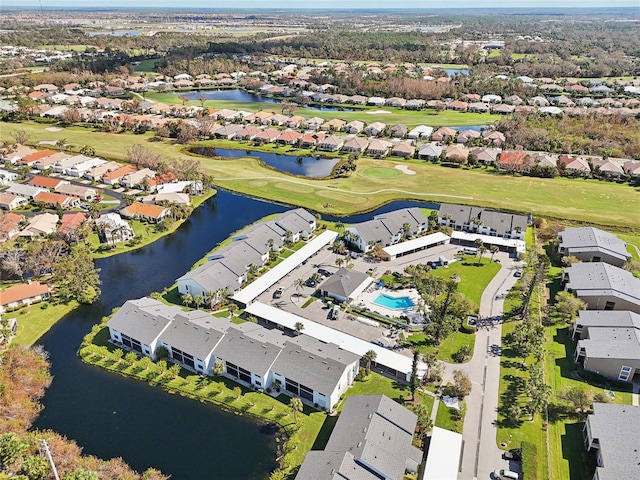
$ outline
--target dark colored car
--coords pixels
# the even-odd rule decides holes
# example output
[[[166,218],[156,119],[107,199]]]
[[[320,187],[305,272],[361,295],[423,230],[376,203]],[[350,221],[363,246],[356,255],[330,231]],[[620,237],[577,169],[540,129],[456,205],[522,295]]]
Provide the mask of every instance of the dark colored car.
[[[328,277],[332,275],[333,274],[329,271],[325,269],[321,268],[319,268],[317,272],[321,275],[325,277]]]

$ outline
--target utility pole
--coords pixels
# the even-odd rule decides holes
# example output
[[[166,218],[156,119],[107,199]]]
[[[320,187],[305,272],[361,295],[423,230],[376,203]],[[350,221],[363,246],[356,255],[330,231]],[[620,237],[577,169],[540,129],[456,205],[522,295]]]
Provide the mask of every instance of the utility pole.
[[[48,443],[43,439],[41,439],[39,445],[40,453],[45,455],[50,464],[52,472],[54,476],[55,480],[60,480],[57,470],[49,449]]]

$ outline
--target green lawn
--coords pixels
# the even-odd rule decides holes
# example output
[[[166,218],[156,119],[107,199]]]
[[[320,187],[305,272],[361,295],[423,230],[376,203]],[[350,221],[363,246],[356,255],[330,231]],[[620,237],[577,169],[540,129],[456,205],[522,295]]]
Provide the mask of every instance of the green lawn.
[[[78,44],[70,45],[53,45],[49,44],[47,45],[41,45],[37,47],[37,49],[46,50],[72,51],[79,52],[84,52],[88,48],[98,48],[97,46],[91,45]]]
[[[481,263],[478,258],[471,255],[464,255],[463,260],[452,263],[446,268],[438,268],[430,272],[434,275],[447,279],[456,273],[460,279],[458,286],[458,290],[469,298],[479,307],[483,291],[498,272],[500,269],[500,263],[490,262],[490,258],[482,258]]]
[[[16,318],[18,322],[17,336],[11,342],[15,344],[32,345],[54,325],[59,320],[78,306],[74,301],[68,304],[53,304],[47,302],[49,308],[43,309],[44,303],[21,308],[19,311],[3,314],[9,318]]]
[[[423,354],[432,353],[436,353],[439,360],[451,363],[455,363],[453,357],[456,352],[458,352],[463,345],[468,345],[473,352],[475,341],[475,334],[471,334],[455,331],[442,341],[441,345],[435,345],[428,341],[427,336],[421,333],[413,334],[407,337],[407,342],[417,347],[419,352]]]
[[[448,408],[443,402],[439,402],[438,407],[435,425],[442,428],[459,433],[462,433],[463,427],[464,417],[464,413],[463,411],[460,419],[455,419],[454,416],[455,414],[454,409]]]
[[[370,167],[363,171],[363,175],[375,178],[386,179],[395,178],[401,175],[401,173],[399,170],[386,167]]]
[[[154,68],[155,64],[158,60],[159,59],[148,59],[140,62],[136,65],[134,67],[133,71],[136,72],[155,72]]]
[[[601,225],[640,228],[640,217],[628,206],[636,203],[638,188],[598,181],[560,178],[550,179],[501,175],[482,169],[453,169],[416,160],[405,161],[357,159],[358,169],[348,178],[317,180],[297,178],[260,166],[256,159],[242,158],[233,160],[208,158],[201,159],[204,169],[213,176],[220,186],[241,193],[332,214],[342,215],[371,210],[382,204],[399,199],[411,199],[440,202],[446,201],[514,211]],[[93,145],[98,155],[123,160],[127,148],[141,142],[150,150],[167,158],[185,158],[182,147],[162,142],[148,142],[150,135],[108,134],[74,126],[55,133],[45,131],[45,125],[26,122],[19,124],[0,123],[0,140],[8,141],[13,130],[24,130],[31,135],[31,141],[66,139],[76,150],[85,145]],[[374,178],[363,173],[370,167],[394,168],[398,164],[408,165],[417,175],[401,175],[390,181],[384,178]]]
[[[368,379],[362,382],[358,381],[354,383],[352,387],[345,393],[345,398],[357,395],[368,395],[383,394],[401,404],[403,404],[405,399],[410,397],[410,390],[408,386],[371,371]],[[345,404],[342,402],[340,408]]]

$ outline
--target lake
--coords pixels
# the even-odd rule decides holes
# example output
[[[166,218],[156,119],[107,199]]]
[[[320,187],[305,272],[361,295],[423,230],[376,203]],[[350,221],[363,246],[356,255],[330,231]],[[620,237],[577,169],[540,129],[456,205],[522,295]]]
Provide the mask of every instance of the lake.
[[[279,171],[311,178],[321,178],[330,176],[334,167],[341,159],[339,158],[326,158],[306,156],[295,156],[246,150],[228,149],[208,147],[199,147],[191,150],[197,154],[211,157],[218,156],[230,158],[238,158],[247,156],[256,157],[261,161]]]
[[[134,469],[142,471],[151,466],[159,468],[173,480],[197,480],[214,478],[218,480],[264,480],[276,466],[275,428],[247,417],[226,412],[213,405],[170,394],[159,388],[84,364],[75,353],[82,339],[101,318],[130,299],[141,297],[169,286],[209,251],[233,232],[267,215],[284,211],[287,207],[219,190],[217,194],[197,208],[189,219],[174,233],[138,250],[97,261],[102,281],[102,296],[97,303],[79,308],[56,324],[39,342],[50,354],[54,379],[43,400],[44,408],[34,425],[38,429],[51,429],[78,442],[86,453],[104,458],[121,457]],[[398,208],[415,207],[438,208],[428,203],[403,201],[386,205],[373,212],[338,219],[346,223],[359,222]],[[335,221],[337,217],[325,217]]]

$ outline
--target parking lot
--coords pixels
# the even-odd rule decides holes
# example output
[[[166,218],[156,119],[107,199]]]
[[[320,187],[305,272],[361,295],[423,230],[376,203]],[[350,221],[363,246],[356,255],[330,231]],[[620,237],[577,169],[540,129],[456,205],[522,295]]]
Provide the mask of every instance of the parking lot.
[[[437,262],[441,256],[451,259],[462,248],[458,245],[447,244],[434,247],[387,261],[372,261],[362,256],[351,258],[335,254],[329,246],[320,250],[257,298],[256,300],[346,333],[367,341],[378,340],[388,348],[397,348],[396,335],[385,325],[372,326],[370,320],[359,321],[357,317],[340,311],[337,319],[330,319],[331,310],[321,299],[317,298],[303,308],[316,290],[317,285],[312,287],[306,286],[296,287],[296,280],[306,281],[320,270],[325,270],[333,274],[338,270],[336,259],[341,256],[356,270],[364,272],[370,271],[374,278],[378,278],[388,271],[392,272],[397,271],[402,272],[407,265]],[[496,259],[508,260],[508,254],[500,252],[496,255]],[[398,348],[398,352],[411,357],[410,351]],[[283,291],[279,298],[274,298],[274,292],[279,289]],[[319,284],[325,279],[324,275]]]

